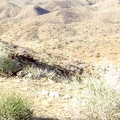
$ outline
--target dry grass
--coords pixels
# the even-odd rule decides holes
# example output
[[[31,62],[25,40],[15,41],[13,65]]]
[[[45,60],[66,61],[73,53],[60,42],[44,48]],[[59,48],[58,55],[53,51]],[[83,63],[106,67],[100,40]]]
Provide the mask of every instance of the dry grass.
[[[116,120],[120,118],[119,114],[120,112],[119,104],[120,90],[120,75],[119,73],[120,69],[116,69],[109,61],[107,61],[97,64],[92,74],[87,76],[83,81],[82,83],[84,87],[83,91],[81,93],[80,98],[82,98],[81,101],[81,106],[84,112],[85,113],[86,113],[84,117],[86,117],[86,119],[104,119],[106,120],[111,119]]]
[[[63,81],[65,80],[56,83],[52,78],[52,77],[47,78],[45,75],[45,77],[40,79],[41,80],[32,80],[28,78],[22,78],[20,79],[16,78],[6,79],[6,80],[1,78],[0,80],[1,86],[1,90],[5,89],[12,92],[16,91],[21,94],[25,96],[32,102],[32,106],[34,110],[34,116],[41,117],[55,118],[67,120],[68,119],[74,120],[75,119],[86,119],[91,120],[96,119],[105,119],[118,120],[120,117],[120,110],[119,105],[120,101],[120,73],[119,75],[120,69],[116,67],[109,62],[110,61],[106,61],[93,66],[94,70],[93,71],[91,67],[91,74],[86,73],[82,76],[81,81],[82,82],[78,81],[76,77],[72,77],[72,81],[71,82]]]

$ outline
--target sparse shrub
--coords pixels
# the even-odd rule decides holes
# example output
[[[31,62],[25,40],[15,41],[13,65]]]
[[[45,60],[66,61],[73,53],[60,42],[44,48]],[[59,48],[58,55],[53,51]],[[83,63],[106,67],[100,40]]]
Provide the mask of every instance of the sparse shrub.
[[[0,76],[4,76],[4,75],[9,73],[15,70],[15,61],[14,61],[10,58],[9,58],[7,53],[3,52],[1,52],[0,55]]]
[[[47,79],[52,79],[56,76],[55,75],[54,71],[46,70],[48,69],[38,68],[34,66],[28,66],[30,65],[26,66],[23,70],[23,72],[26,72],[26,77],[25,75],[26,79],[28,77],[29,79],[29,74],[30,72],[31,76],[30,78],[33,79],[40,79],[45,77]]]
[[[84,113],[83,118],[91,120],[99,120],[97,119],[104,120],[116,120],[120,119],[120,86],[119,88],[120,84],[119,80],[120,76],[120,70],[114,67],[115,66],[110,63],[111,62],[105,61],[105,64],[103,61],[101,64],[97,64],[94,69],[93,73],[90,75],[86,75],[87,77],[82,79],[84,80],[82,82],[83,90],[81,91],[80,98],[80,106],[82,111],[84,111]]]
[[[32,118],[33,112],[29,107],[26,101],[27,100],[24,100],[19,96],[15,94],[9,94],[5,95],[7,94],[4,94],[0,95],[0,120],[33,120],[33,116]]]

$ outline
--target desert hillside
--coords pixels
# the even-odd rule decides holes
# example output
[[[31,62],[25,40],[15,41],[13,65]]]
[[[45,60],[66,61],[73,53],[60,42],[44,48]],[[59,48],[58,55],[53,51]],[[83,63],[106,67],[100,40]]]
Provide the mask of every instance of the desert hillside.
[[[37,1],[22,0],[19,2],[18,0],[12,1],[2,0],[0,7],[0,17],[1,21],[0,22],[1,28],[0,39],[3,41],[9,42],[14,44],[18,44],[22,47],[27,47],[33,50],[37,53],[41,52],[40,59],[47,59],[51,58],[46,54],[51,54],[53,60],[56,56],[67,57],[67,61],[74,58],[88,62],[92,62],[96,60],[100,60],[104,58],[107,58],[113,61],[119,62],[119,49],[120,51],[119,43],[120,29],[119,25],[120,17],[119,0],[104,0],[100,1],[94,0],[79,0],[71,1],[73,0],[66,1],[68,0],[60,1],[45,1],[43,2],[39,0]],[[42,54],[45,54],[46,57],[42,58]],[[115,49],[112,49],[114,43]],[[98,53],[100,57],[96,57]]]
[[[99,114],[91,108],[87,111],[87,109],[79,105],[78,99],[81,103],[82,96],[84,91],[90,87],[90,86],[86,83],[90,83],[86,79],[95,76],[97,80],[102,78],[106,79],[111,78],[115,75],[117,80],[120,81],[120,76],[119,71],[120,67],[120,0],[0,0],[0,70],[0,82],[1,90],[4,90],[4,88],[9,91],[18,91],[22,94],[28,97],[31,102],[32,100],[34,111],[34,116],[39,118],[40,120],[46,118],[46,120],[49,120],[49,118],[64,120],[96,120],[100,119],[111,120],[116,120],[120,119],[120,111],[117,115],[119,116],[112,116],[112,113],[107,116],[106,111],[103,111],[98,108]],[[112,64],[114,69],[117,69],[117,72],[108,71],[112,69],[110,64]],[[117,91],[120,91],[120,84],[117,83]],[[100,68],[95,66],[100,63]],[[88,82],[85,83],[83,79],[84,79]],[[88,99],[84,95],[84,99]],[[107,77],[103,76],[104,73]],[[120,94],[116,96],[120,97]],[[100,105],[97,102],[98,107]],[[8,60],[7,62],[6,57]],[[88,104],[83,100],[85,103]]]

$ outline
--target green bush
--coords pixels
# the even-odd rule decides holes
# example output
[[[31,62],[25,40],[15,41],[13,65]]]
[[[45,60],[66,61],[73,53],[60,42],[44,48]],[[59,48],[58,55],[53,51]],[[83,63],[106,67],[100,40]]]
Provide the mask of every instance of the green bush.
[[[19,96],[14,94],[8,95],[9,94],[5,95],[7,94],[4,94],[0,95],[0,120],[33,120],[33,116],[32,118],[33,112],[29,107],[26,101],[24,100]]]
[[[10,58],[9,57],[7,53],[1,53],[0,56],[0,76],[4,76],[4,75],[9,73],[15,70],[15,61]]]

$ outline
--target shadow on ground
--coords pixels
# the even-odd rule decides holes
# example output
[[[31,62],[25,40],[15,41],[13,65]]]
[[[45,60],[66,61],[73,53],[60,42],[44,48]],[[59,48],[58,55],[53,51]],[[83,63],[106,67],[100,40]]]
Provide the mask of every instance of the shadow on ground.
[[[38,118],[34,118],[34,120],[58,120],[60,119],[54,118],[44,118],[40,117]]]
[[[8,48],[11,48],[10,52],[8,56],[11,60],[15,61],[15,63],[17,67],[16,69],[15,67],[15,70],[6,75],[7,78],[15,76],[17,76],[17,73],[23,70],[26,66],[30,66],[34,65],[37,68],[41,69],[43,71],[38,75],[36,76],[38,77],[34,79],[41,79],[42,76],[45,76],[43,74],[46,69],[48,72],[52,71],[54,72],[56,77],[70,77],[77,74],[81,76],[84,71],[84,68],[80,67],[79,67],[72,65],[73,69],[67,68],[63,66],[52,64],[54,65],[49,65],[48,63],[42,62],[36,59],[32,56],[33,51],[32,51],[29,49],[20,47],[16,45],[2,41],[0,41],[0,44],[2,44],[2,46],[6,46],[6,51],[10,49]]]

